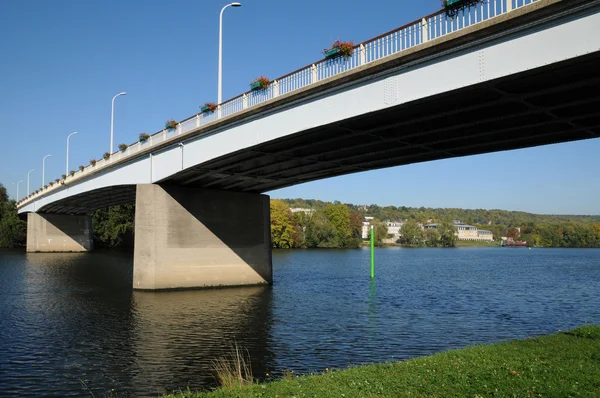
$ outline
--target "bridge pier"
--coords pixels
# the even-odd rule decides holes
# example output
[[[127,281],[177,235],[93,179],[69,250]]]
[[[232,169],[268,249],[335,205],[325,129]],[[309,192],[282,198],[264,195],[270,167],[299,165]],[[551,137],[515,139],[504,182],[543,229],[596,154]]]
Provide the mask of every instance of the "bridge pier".
[[[27,252],[85,252],[93,250],[92,225],[91,216],[79,215],[50,214],[28,213],[27,218]]]
[[[135,239],[133,288],[140,290],[156,290],[267,284],[272,282],[269,197],[265,195],[218,191],[178,186],[165,186],[153,184],[139,184],[136,189]]]

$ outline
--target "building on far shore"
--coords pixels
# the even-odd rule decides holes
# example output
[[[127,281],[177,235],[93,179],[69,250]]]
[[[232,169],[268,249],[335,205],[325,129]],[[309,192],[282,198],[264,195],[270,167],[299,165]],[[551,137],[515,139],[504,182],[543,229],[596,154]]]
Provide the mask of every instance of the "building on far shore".
[[[466,224],[461,223],[458,221],[454,221],[453,224],[457,229],[457,236],[458,240],[465,241],[493,241],[493,232],[486,230],[479,230],[477,227]],[[433,228],[437,228],[439,224],[429,224],[424,226],[426,229]]]
[[[315,209],[305,208],[290,208],[291,213],[303,212],[304,213],[308,214],[309,216],[313,214],[316,210]]]

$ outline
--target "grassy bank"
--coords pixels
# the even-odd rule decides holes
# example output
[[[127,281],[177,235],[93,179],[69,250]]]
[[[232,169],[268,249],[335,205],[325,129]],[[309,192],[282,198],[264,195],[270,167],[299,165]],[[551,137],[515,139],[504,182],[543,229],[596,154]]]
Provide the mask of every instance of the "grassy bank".
[[[574,330],[536,338],[467,348],[402,362],[363,366],[337,371],[327,371],[319,375],[286,378],[280,381],[217,390],[209,393],[187,393],[179,397],[322,397],[539,397],[600,397],[600,326],[583,326]]]

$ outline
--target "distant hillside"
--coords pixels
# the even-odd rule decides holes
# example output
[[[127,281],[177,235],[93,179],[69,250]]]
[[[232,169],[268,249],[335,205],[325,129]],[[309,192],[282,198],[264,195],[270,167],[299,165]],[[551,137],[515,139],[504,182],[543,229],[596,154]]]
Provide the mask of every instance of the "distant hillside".
[[[402,206],[398,207],[394,206],[362,205],[346,204],[351,210],[355,210],[363,216],[371,216],[383,220],[415,219],[421,223],[431,219],[437,221],[446,219],[451,220],[459,220],[465,223],[479,225],[502,225],[508,227],[519,227],[529,224],[545,224],[569,222],[591,224],[600,223],[600,215],[549,215],[535,214],[517,211],[498,210],[443,208],[408,207]],[[292,208],[296,207],[317,209],[325,207],[328,202],[319,200],[299,198],[295,199],[281,199]]]

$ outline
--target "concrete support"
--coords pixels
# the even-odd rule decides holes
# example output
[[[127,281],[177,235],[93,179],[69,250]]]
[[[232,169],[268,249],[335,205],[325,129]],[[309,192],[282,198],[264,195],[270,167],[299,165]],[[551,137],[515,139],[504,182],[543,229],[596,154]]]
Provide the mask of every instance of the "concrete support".
[[[265,195],[215,191],[179,186],[163,186],[152,184],[137,185],[135,225],[134,269],[133,289],[154,290],[267,284],[272,282],[269,196]]]
[[[27,218],[27,252],[85,252],[93,250],[92,221],[90,216],[86,216],[55,214],[50,214],[28,213]]]

